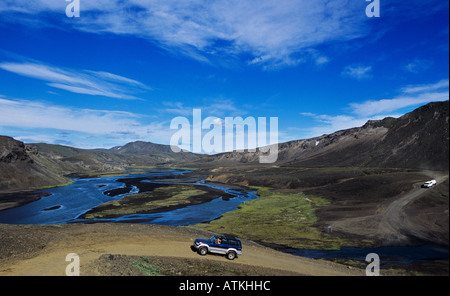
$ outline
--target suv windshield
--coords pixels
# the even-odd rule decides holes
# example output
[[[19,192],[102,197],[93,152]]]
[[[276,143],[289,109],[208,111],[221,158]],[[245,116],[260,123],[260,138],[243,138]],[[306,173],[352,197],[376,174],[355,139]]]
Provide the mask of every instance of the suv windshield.
[[[222,237],[218,235],[215,235],[210,238],[210,242],[215,244],[219,244],[223,243],[223,239]]]
[[[241,244],[238,238],[228,236],[220,235],[213,235],[209,240],[211,243],[216,244],[222,244],[232,246],[241,247]]]

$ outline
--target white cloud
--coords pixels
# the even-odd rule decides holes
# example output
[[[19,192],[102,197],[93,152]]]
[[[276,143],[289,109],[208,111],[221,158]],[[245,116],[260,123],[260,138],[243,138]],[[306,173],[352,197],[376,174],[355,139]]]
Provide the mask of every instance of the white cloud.
[[[125,130],[135,124],[139,123],[135,120],[139,117],[129,112],[81,109],[65,107],[27,100],[13,100],[0,98],[0,109],[3,113],[0,117],[0,125],[5,126],[11,126],[25,128],[49,128],[61,130],[69,130],[94,134],[99,134],[108,133]]]
[[[73,26],[76,29],[96,33],[108,33],[133,35],[146,39],[170,51],[183,54],[202,61],[207,61],[218,56],[251,55],[249,63],[258,63],[264,66],[279,65],[295,65],[302,61],[302,55],[312,48],[330,41],[347,41],[367,35],[369,30],[364,13],[365,5],[364,1],[340,0],[261,0],[257,1],[237,0],[212,1],[202,0],[185,1],[173,0],[158,1],[154,0],[132,0],[128,1],[114,0],[103,0],[99,1],[82,1],[81,16]],[[38,0],[34,1],[16,0],[0,4],[0,11],[21,11],[34,16],[38,13],[50,11],[60,14],[64,13],[66,2],[59,0]],[[322,65],[326,60],[322,58],[316,61]]]
[[[432,66],[433,62],[430,60],[418,59],[414,59],[414,60],[410,62],[404,66],[404,70],[411,73],[416,74],[428,69],[429,68]]]
[[[316,64],[318,65],[322,65],[328,63],[329,61],[328,57],[325,56],[321,56],[316,59]]]
[[[99,77],[106,80],[119,82],[120,83],[124,83],[130,85],[136,86],[143,89],[150,89],[150,88],[138,81],[125,77],[107,72],[101,71],[86,71]]]
[[[350,104],[353,113],[362,116],[369,116],[389,112],[403,108],[426,103],[433,101],[442,101],[449,100],[449,80],[445,79],[438,82],[424,85],[409,86],[401,89],[403,93],[391,99],[385,99],[374,101],[366,101],[362,103],[354,103]]]
[[[353,65],[349,65],[344,68],[341,74],[342,76],[347,77],[348,77],[360,80],[364,79],[368,79],[372,78],[372,73],[371,75],[372,67],[372,66]]]
[[[16,74],[41,80],[47,82],[48,86],[76,93],[103,96],[120,99],[135,100],[140,98],[129,94],[138,91],[143,91],[151,89],[142,83],[132,79],[106,72],[99,72],[86,70],[84,71],[79,71],[71,69],[64,69],[37,62],[26,62],[22,63],[12,62],[4,62],[0,64],[0,69],[2,69]]]
[[[386,99],[366,101],[362,103],[353,103],[349,104],[350,114],[340,114],[336,115],[316,114],[309,112],[302,112],[300,115],[313,118],[319,125],[314,126],[308,130],[308,135],[313,136],[319,136],[323,134],[329,134],[339,130],[362,126],[369,120],[375,120],[382,119],[386,117],[398,117],[403,114],[402,109],[408,107],[414,107],[434,101],[442,101],[449,100],[449,79],[444,79],[437,82],[424,85],[410,85],[401,89],[401,94],[391,99]]]
[[[428,93],[420,94],[416,96],[400,96],[393,99],[385,99],[377,101],[368,101],[361,103],[355,103],[351,104],[351,109],[352,107],[354,113],[361,116],[369,116],[389,112],[403,108],[417,105],[427,103],[433,101],[444,101],[449,99],[449,95],[447,90],[447,92],[440,92]]]
[[[1,112],[0,121],[0,126],[23,130],[24,131],[39,131],[43,129],[52,129],[56,131],[73,132],[81,133],[87,136],[104,137],[112,139],[144,140],[162,143],[168,143],[173,131],[169,129],[167,122],[154,122],[146,123],[147,116],[123,111],[98,110],[88,109],[74,108],[33,101],[16,99],[10,99],[0,96],[0,108]],[[47,133],[48,136],[53,133]]]
[[[445,89],[444,90],[449,88],[449,79],[443,79],[436,83],[420,85],[412,85],[402,88],[402,92],[410,94],[411,93],[424,93],[433,91],[441,89]]]
[[[163,102],[166,108],[158,110],[161,112],[171,114],[179,115],[187,117],[192,117],[193,109],[200,109],[202,113],[202,117],[213,116],[217,117],[234,116],[245,116],[248,112],[242,109],[237,108],[234,103],[232,99],[216,98],[211,99],[205,99],[205,105],[190,106],[186,106],[181,102]]]

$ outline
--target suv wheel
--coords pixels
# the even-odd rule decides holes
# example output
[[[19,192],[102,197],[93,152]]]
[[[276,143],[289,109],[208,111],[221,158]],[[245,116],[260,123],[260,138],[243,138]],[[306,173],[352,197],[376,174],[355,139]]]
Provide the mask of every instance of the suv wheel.
[[[201,256],[205,256],[208,252],[208,251],[206,247],[202,247],[198,249],[198,254],[203,255]]]
[[[227,259],[232,260],[234,260],[236,257],[236,253],[233,251],[231,251],[226,254]]]

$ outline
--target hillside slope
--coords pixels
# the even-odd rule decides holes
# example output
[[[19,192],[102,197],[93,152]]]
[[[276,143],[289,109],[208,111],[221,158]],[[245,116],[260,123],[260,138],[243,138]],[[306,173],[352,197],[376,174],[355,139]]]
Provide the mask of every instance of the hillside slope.
[[[171,151],[170,146],[155,144],[148,142],[135,142],[129,143],[124,146],[119,146],[108,149],[93,149],[93,150],[77,148],[66,146],[42,143],[30,144],[30,146],[34,147],[42,154],[49,158],[62,160],[62,161],[75,163],[80,162],[92,165],[91,170],[103,170],[102,166],[114,166],[105,170],[112,170],[117,169],[117,166],[128,166],[139,165],[146,166],[170,162],[186,160],[193,160],[199,157],[190,152],[175,153]],[[142,143],[144,147],[153,147],[153,145],[162,146],[157,149],[138,149],[134,143]]]
[[[284,166],[307,167],[355,166],[362,167],[386,167],[443,170],[449,170],[449,101],[430,103],[419,108],[398,118],[386,118],[382,120],[368,121],[364,126],[338,131],[334,133],[309,139],[297,140],[279,144],[279,150],[277,164]],[[198,165],[220,163],[224,165],[228,163],[258,163],[261,153],[233,152],[203,157],[193,163]]]
[[[51,166],[42,164],[45,160],[31,147],[10,137],[0,136],[0,192],[4,192],[22,190],[27,190],[35,188],[39,188],[45,186],[54,186],[66,183],[70,180],[59,174],[62,169],[59,162],[53,162]]]
[[[170,145],[157,144],[150,142],[136,141],[134,142],[130,142],[123,146],[118,146],[105,150],[108,152],[118,154],[124,157],[133,155],[136,156],[143,156],[150,157],[152,162],[156,162],[160,163],[165,162],[182,161],[186,161],[195,160],[201,156],[184,150],[178,153],[173,152]]]
[[[152,142],[135,141],[137,142],[132,142],[127,144],[123,146],[117,146],[110,149],[108,149],[108,151],[116,153],[125,154],[148,154],[158,152],[163,152],[168,153],[172,152],[170,146],[166,145],[151,143]]]

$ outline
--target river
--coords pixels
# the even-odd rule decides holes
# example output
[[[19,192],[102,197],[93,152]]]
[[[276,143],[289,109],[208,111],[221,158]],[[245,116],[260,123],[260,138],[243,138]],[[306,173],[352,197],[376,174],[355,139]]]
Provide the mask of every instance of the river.
[[[55,224],[78,223],[107,222],[127,222],[146,223],[176,226],[196,224],[211,221],[218,218],[223,214],[237,209],[239,205],[246,201],[258,198],[255,192],[243,192],[222,186],[207,184],[203,181],[194,181],[187,183],[185,177],[182,183],[178,183],[176,178],[163,183],[176,184],[192,184],[213,187],[231,195],[235,197],[228,199],[217,198],[211,201],[166,212],[149,214],[136,214],[107,219],[93,219],[85,220],[78,218],[93,208],[108,201],[120,199],[127,195],[140,192],[137,187],[133,187],[130,192],[111,197],[103,192],[125,187],[124,183],[118,182],[119,179],[134,178],[147,178],[141,182],[162,183],[161,180],[151,180],[155,177],[168,176],[180,176],[190,171],[176,170],[166,170],[162,171],[151,171],[141,174],[133,174],[117,177],[108,177],[75,179],[71,185],[44,190],[51,194],[37,201],[18,207],[0,211],[0,223],[11,224]],[[367,253],[377,253],[383,258],[392,262],[405,263],[438,259],[448,259],[449,253],[448,248],[434,245],[427,245],[423,246],[397,247],[363,248],[344,248],[338,251],[321,251],[294,249],[284,251],[292,254],[316,259],[323,258],[343,258],[359,260],[364,260]]]
[[[283,250],[283,252],[314,259],[328,259],[341,258],[361,261],[365,261],[367,254],[372,253],[379,255],[380,259],[383,263],[394,263],[407,264],[415,262],[423,262],[433,260],[444,260],[449,258],[449,251],[448,247],[436,245],[426,244],[425,245],[413,246],[385,246],[370,248],[342,248],[339,250],[317,250],[295,249],[289,249]]]
[[[202,181],[194,181],[190,183],[183,182],[182,184],[192,184],[213,187],[231,195],[235,197],[228,199],[217,198],[212,201],[175,210],[161,213],[128,215],[109,219],[94,219],[84,220],[78,218],[93,208],[108,201],[120,199],[127,195],[140,192],[137,187],[133,187],[130,192],[114,196],[109,196],[103,192],[125,187],[124,183],[118,182],[119,179],[136,178],[148,178],[141,182],[149,182],[162,183],[160,180],[151,180],[155,177],[182,175],[190,171],[176,170],[166,170],[162,171],[152,171],[141,174],[133,174],[117,177],[109,177],[74,179],[74,183],[63,187],[52,188],[44,191],[51,194],[37,201],[18,207],[0,211],[0,223],[11,224],[32,224],[36,225],[49,224],[60,224],[86,222],[133,222],[158,224],[175,226],[196,224],[213,220],[218,218],[224,213],[235,210],[239,205],[245,201],[257,198],[256,192],[242,192],[222,186],[207,184]],[[176,179],[172,179],[163,183],[179,184]]]

